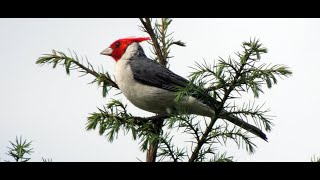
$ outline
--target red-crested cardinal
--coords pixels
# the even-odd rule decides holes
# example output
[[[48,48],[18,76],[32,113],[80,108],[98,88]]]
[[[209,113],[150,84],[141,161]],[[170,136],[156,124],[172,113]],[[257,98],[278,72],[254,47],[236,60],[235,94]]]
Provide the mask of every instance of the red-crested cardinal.
[[[140,37],[138,38],[125,38],[117,40],[104,50],[100,54],[110,56],[116,61],[115,79],[118,86],[126,98],[137,107],[144,110],[158,114],[169,114],[174,112],[178,108],[184,108],[189,114],[193,114],[210,117],[214,117],[215,113],[212,102],[217,102],[213,97],[211,103],[206,102],[197,97],[189,96],[180,101],[176,101],[176,92],[182,87],[186,87],[189,81],[166,68],[155,61],[148,58],[139,43],[151,39],[147,37]],[[258,128],[233,115],[228,115],[222,118],[227,120],[256,135],[265,140],[267,140],[266,135]]]

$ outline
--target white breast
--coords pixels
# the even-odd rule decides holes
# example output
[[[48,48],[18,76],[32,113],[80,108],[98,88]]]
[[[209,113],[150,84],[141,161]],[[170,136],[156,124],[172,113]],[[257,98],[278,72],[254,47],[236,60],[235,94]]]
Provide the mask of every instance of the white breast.
[[[116,78],[116,82],[122,92],[126,97],[129,101],[139,108],[147,111],[156,113],[161,114],[166,113],[170,107],[175,105],[174,102],[174,97],[175,99],[174,93],[170,92],[166,90],[155,87],[142,84],[134,80],[132,72],[130,67],[129,60],[118,60],[116,67],[116,72],[115,76]]]

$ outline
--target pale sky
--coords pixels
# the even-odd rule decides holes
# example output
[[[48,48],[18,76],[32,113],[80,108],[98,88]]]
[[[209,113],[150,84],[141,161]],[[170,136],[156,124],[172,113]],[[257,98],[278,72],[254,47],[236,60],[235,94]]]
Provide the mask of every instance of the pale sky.
[[[134,161],[145,160],[145,154],[139,151],[139,141],[133,141],[131,134],[125,135],[120,131],[119,138],[112,143],[108,142],[105,137],[98,135],[98,131],[85,131],[87,116],[109,102],[110,98],[119,98],[129,105],[130,112],[134,115],[147,116],[152,114],[136,108],[120,95],[115,96],[115,91],[104,99],[101,94],[101,89],[95,85],[87,84],[93,79],[89,76],[80,78],[78,72],[71,72],[71,76],[67,76],[62,66],[54,69],[50,66],[39,66],[35,64],[37,58],[43,54],[50,53],[52,49],[66,52],[70,49],[75,51],[79,55],[85,55],[95,67],[103,65],[104,69],[113,74],[115,67],[115,63],[111,58],[98,54],[115,40],[121,38],[129,36],[147,36],[139,28],[140,23],[139,19],[0,19],[0,50],[1,54],[0,89],[0,161],[11,160],[6,154],[9,140],[13,141],[18,134],[29,140],[33,140],[33,147],[35,151],[31,156],[33,161],[42,161],[41,157],[50,158],[54,161]],[[259,100],[271,109],[271,115],[275,116],[273,121],[275,125],[268,135],[269,143],[257,138],[253,140],[257,146],[256,153],[250,154],[243,149],[238,149],[233,146],[222,148],[220,152],[226,151],[237,161],[310,161],[312,156],[320,156],[319,129],[320,123],[318,118],[320,97],[320,92],[318,69],[319,65],[320,19],[173,19],[171,28],[174,32],[175,39],[185,41],[188,47],[174,47],[171,54],[175,56],[170,62],[170,69],[176,73],[186,77],[191,71],[190,67],[204,59],[211,63],[220,56],[226,58],[230,55],[234,57],[234,52],[241,50],[241,43],[255,37],[259,39],[270,52],[261,58],[265,63],[284,64],[290,67],[293,72],[293,76],[281,80],[270,90],[266,90]],[[143,49],[150,54],[148,43],[142,43]],[[183,141],[179,146],[184,146]]]

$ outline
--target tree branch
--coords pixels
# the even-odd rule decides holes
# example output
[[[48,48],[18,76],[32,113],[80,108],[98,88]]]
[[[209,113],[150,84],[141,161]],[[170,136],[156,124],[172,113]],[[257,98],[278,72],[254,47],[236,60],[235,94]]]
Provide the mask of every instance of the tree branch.
[[[57,64],[61,63],[61,65],[65,66],[67,74],[69,74],[71,69],[81,69],[80,72],[84,73],[84,75],[89,74],[90,74],[96,77],[95,81],[92,82],[98,81],[98,83],[99,83],[103,82],[106,86],[110,86],[119,89],[118,85],[111,79],[107,73],[106,74],[97,72],[93,69],[92,65],[88,62],[88,67],[84,66],[83,64],[79,62],[79,60],[77,56],[75,58],[67,56],[67,55],[62,52],[57,51],[53,49],[52,54],[46,54],[38,59],[35,64],[45,65],[43,64],[53,64],[53,68],[55,68]]]
[[[191,158],[190,156],[189,162],[193,162],[197,159],[199,152],[201,149],[203,145],[207,140],[208,136],[211,131],[213,127],[213,126],[219,117],[224,105],[230,94],[235,87],[235,86],[238,81],[239,77],[241,77],[241,72],[242,72],[247,60],[248,60],[250,56],[253,51],[251,49],[250,52],[246,53],[243,60],[241,61],[243,62],[240,67],[238,71],[236,71],[236,75],[233,80],[231,84],[225,93],[223,98],[220,103],[215,112],[215,115],[211,120],[209,124],[197,145],[192,153]]]
[[[79,62],[72,59],[70,60],[80,68],[84,70],[88,73],[96,77],[97,78],[99,78],[101,75],[101,73],[97,73],[96,71],[91,70],[83,65]],[[104,81],[111,86],[115,88],[119,89],[118,85],[110,78],[106,77],[105,79],[104,77]]]
[[[194,134],[195,139],[196,137],[197,142],[201,141],[200,140],[200,137],[197,130],[195,129],[193,124],[192,124],[187,120],[183,121],[186,123],[188,128],[191,130],[192,130],[192,134]]]
[[[144,18],[139,18],[144,27],[146,31],[150,36],[152,40],[154,48],[155,48],[157,57],[158,57],[159,61],[160,64],[164,66],[166,66],[167,62],[167,61],[168,60],[164,59],[163,52],[162,52],[156,36],[152,27],[150,18],[145,18],[145,22],[143,19]]]
[[[161,141],[164,145],[165,143],[165,145],[168,150],[169,154],[175,163],[176,161],[177,163],[178,159],[177,156],[176,158],[174,152],[171,148],[169,143],[167,142],[165,138],[161,138]]]

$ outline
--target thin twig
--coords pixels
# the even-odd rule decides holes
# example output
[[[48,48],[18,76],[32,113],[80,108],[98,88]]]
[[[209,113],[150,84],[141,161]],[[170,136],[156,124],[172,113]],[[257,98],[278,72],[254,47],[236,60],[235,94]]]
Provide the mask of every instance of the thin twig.
[[[86,67],[79,62],[72,59],[72,62],[82,69],[86,71],[88,73],[96,77],[96,78],[100,77],[100,74],[95,71],[92,70]],[[119,89],[118,85],[112,80],[110,78],[106,77],[104,80],[113,87]]]
[[[161,142],[165,144],[169,152],[169,154],[172,158],[174,162],[177,162],[178,158],[176,157],[175,156],[173,151],[170,146],[170,144],[165,140],[167,139],[161,138]]]

